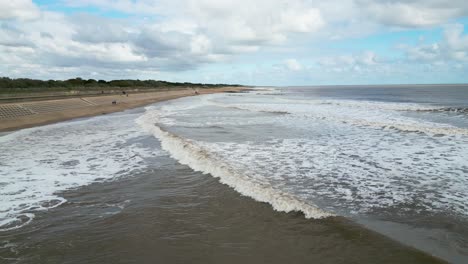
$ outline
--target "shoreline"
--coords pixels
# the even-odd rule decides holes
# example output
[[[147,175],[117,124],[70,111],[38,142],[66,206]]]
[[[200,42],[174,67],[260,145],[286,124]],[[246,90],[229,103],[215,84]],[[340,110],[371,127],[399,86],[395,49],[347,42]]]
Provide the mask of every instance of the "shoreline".
[[[158,102],[189,96],[195,96],[194,90],[189,88],[181,90],[153,92],[145,93],[129,94],[129,96],[117,95],[113,95],[95,96],[49,100],[36,100],[26,101],[19,103],[0,103],[0,110],[5,109],[3,113],[12,114],[12,117],[2,117],[2,112],[0,112],[0,132],[9,132],[21,129],[50,124],[69,120],[77,118],[89,117],[123,111],[129,109],[135,108]],[[249,89],[246,87],[227,87],[225,88],[199,89],[198,94],[205,94],[243,91]],[[21,116],[14,116],[14,111],[24,111],[24,107],[31,113]],[[111,103],[116,100],[116,104]],[[39,111],[34,111],[34,109],[39,109]]]
[[[240,263],[245,256],[258,251],[257,262],[263,262],[261,257],[286,247],[294,254],[281,258],[277,256],[271,257],[281,263],[285,261],[320,260],[327,262],[333,262],[345,258],[358,262],[396,262],[443,263],[442,259],[409,244],[403,243],[355,221],[342,217],[326,218],[330,220],[316,220],[312,223],[299,212],[284,213],[271,209],[270,203],[256,201],[222,182],[218,178],[209,176],[198,171],[179,167],[180,160],[171,156],[165,161],[160,156],[146,174],[136,174],[135,180],[129,179],[83,187],[73,190],[65,195],[67,202],[62,208],[36,215],[37,220],[19,233],[11,232],[13,241],[27,241],[31,240],[26,234],[32,230],[44,229],[28,247],[35,248],[37,243],[52,245],[42,251],[24,251],[20,247],[21,255],[51,257],[54,248],[60,247],[62,241],[73,241],[73,246],[62,248],[60,254],[73,255],[76,262],[84,262],[83,258],[90,241],[103,242],[103,237],[98,236],[105,233],[106,250],[91,253],[91,258],[99,256],[104,260],[101,252],[129,252],[132,259],[144,255],[140,262],[154,261],[157,256],[149,254],[156,248],[162,249],[159,255],[163,255],[166,262],[173,262],[180,248],[186,246],[185,250],[192,250],[197,253],[185,253],[187,257],[178,262],[186,262],[193,258],[204,258],[197,252],[207,252],[206,247],[198,247],[190,237],[194,237],[204,245],[216,245],[228,242],[227,253],[220,254],[222,260],[232,255],[233,246],[239,245],[235,253]],[[128,97],[119,96],[121,103],[111,106],[117,112],[152,103],[193,95],[190,90],[171,93],[160,93],[144,100],[123,101]],[[148,244],[133,240],[123,247],[128,249],[135,244],[139,245],[138,252],[115,247],[113,240],[139,239],[143,236],[152,236]],[[106,145],[112,146],[101,139],[87,153],[93,153],[94,156],[80,158],[82,164],[110,152],[94,152]],[[57,130],[53,127],[39,128],[39,132],[48,137],[48,134],[67,135],[67,130]],[[97,121],[85,128],[99,131],[107,137],[122,135],[99,129],[101,121]],[[59,168],[74,161],[77,155],[71,155],[67,158],[62,156],[56,160],[60,161]],[[265,251],[254,247],[252,251],[246,252],[243,245],[267,245]],[[219,90],[214,91],[203,91],[203,94],[237,92],[233,89]],[[159,143],[151,143],[155,139],[151,137],[145,141],[141,139],[145,146],[157,147]],[[63,148],[68,150],[77,149],[82,153],[86,153],[83,149],[61,144]],[[74,137],[76,144],[90,145],[81,140],[84,136]],[[36,149],[47,149],[48,140],[42,140],[42,148],[36,145]],[[171,239],[176,251],[167,246],[167,238]],[[311,251],[311,246],[325,252],[323,255]],[[68,132],[72,134],[80,130],[75,127],[69,127]],[[121,123],[120,119],[116,122],[109,122],[113,128]],[[80,237],[93,238],[81,244]],[[120,164],[130,167],[126,161],[131,160],[134,155]],[[136,236],[134,226],[142,227],[137,230],[141,232]],[[285,242],[280,244],[274,242],[278,237]],[[105,101],[113,98],[103,96],[100,100]],[[47,162],[47,158],[41,157],[38,162]],[[264,230],[281,230],[273,234]],[[103,218],[97,221],[95,217],[97,213]],[[222,245],[216,250],[224,253]],[[63,233],[55,230],[74,230]],[[26,148],[21,148],[33,153],[39,153]],[[158,194],[154,195],[155,190],[162,190]],[[252,227],[245,232],[244,226]],[[60,238],[49,237],[49,233]],[[63,154],[59,149],[53,152]],[[103,249],[93,244],[93,248]],[[187,177],[191,178],[190,182],[185,181]],[[131,103],[143,105],[130,106]],[[90,218],[81,218],[87,214]],[[187,213],[188,208],[195,208]],[[193,176],[197,179],[194,185]],[[107,103],[101,106],[109,107]],[[335,247],[339,250],[329,250]],[[182,188],[188,192],[181,192]],[[161,216],[168,216],[164,220]],[[47,237],[46,244],[43,237]],[[212,215],[218,216],[215,220]],[[120,110],[116,106],[124,108]],[[24,131],[28,134],[32,131]]]

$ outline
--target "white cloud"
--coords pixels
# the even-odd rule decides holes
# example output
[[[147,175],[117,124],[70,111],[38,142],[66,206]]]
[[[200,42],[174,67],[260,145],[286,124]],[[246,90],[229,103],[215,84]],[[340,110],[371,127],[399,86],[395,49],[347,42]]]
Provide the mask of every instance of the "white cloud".
[[[304,33],[317,31],[318,30],[325,25],[325,23],[322,17],[320,10],[315,8],[306,8],[305,10],[290,8],[281,13],[281,20],[279,27],[287,30]]]
[[[248,46],[254,43],[278,43],[286,40],[288,35],[293,32],[308,33],[314,32],[323,27],[325,23],[320,11],[312,1],[292,0],[288,1],[280,0],[259,0],[255,1],[241,0],[236,1],[230,0],[164,0],[160,1],[142,0],[138,1],[116,0],[87,0],[83,1],[67,1],[71,6],[95,6],[107,10],[115,10],[127,13],[157,15],[171,18],[161,23],[163,30],[169,29],[175,31],[194,34],[196,30],[206,34],[211,38],[218,40],[223,39],[226,43],[236,42]]]
[[[413,61],[420,62],[438,64],[442,62],[454,61],[463,62],[468,62],[468,35],[463,34],[464,28],[462,24],[454,24],[446,27],[444,31],[444,36],[441,42],[429,44],[422,44],[415,46],[403,46],[403,48],[406,52],[408,58]]]
[[[86,28],[78,26],[86,24],[85,23],[68,19],[63,15],[51,12],[44,12],[40,19],[15,24],[9,23],[4,23],[0,30],[0,46],[10,46],[10,50],[4,48],[0,50],[0,63],[10,64],[10,56],[6,56],[7,51],[15,49],[15,56],[22,59],[24,64],[30,64],[41,63],[49,66],[64,65],[70,66],[74,65],[93,64],[102,62],[107,63],[118,63],[139,62],[146,61],[146,57],[136,52],[134,46],[126,40],[119,42],[115,42],[111,39],[96,40],[92,42],[88,40],[76,39],[77,33]],[[96,37],[98,37],[100,32],[96,32]],[[20,49],[25,46],[29,49]],[[25,50],[29,51],[26,53],[22,52]],[[106,32],[102,32],[101,37]]]
[[[284,62],[287,69],[293,71],[299,71],[303,69],[303,66],[295,59],[288,59]]]
[[[74,57],[83,58],[105,62],[140,62],[149,60],[143,55],[136,54],[134,50],[130,44],[126,43],[104,43],[89,45],[90,44],[73,43],[73,45],[70,45],[68,51],[70,52],[66,55]]]
[[[117,70],[134,74],[139,70],[149,72],[194,70],[206,64],[234,61],[238,58],[250,60],[250,56],[241,56],[247,53],[262,52],[285,52],[283,58],[300,58],[302,63],[306,60],[300,56],[308,52],[308,45],[332,39],[335,41],[366,36],[385,28],[416,28],[444,24],[454,19],[468,15],[468,1],[416,0],[254,0],[88,0],[78,1],[66,0],[58,3],[67,3],[71,7],[92,7],[99,10],[96,15],[81,13],[71,14],[41,10],[30,0],[0,0],[0,64],[7,65],[0,69],[5,75],[14,70],[17,74],[24,64],[25,72],[31,72],[37,65],[60,72],[57,67],[72,69],[94,68],[103,72]],[[410,62],[438,63],[452,61],[463,64],[467,61],[468,41],[462,25],[454,25],[446,28],[443,41],[435,43],[406,46],[403,50]],[[319,59],[318,64],[330,71],[345,71],[362,72],[375,68],[382,69],[386,64],[372,51],[348,55],[333,55]],[[283,61],[282,70],[306,72],[305,67],[295,59]],[[111,18],[115,11],[131,15],[123,18]]]
[[[364,52],[358,59],[359,62],[364,65],[370,66],[374,65],[378,63],[378,59],[376,54],[374,52],[368,51],[366,52]]]
[[[346,69],[354,69],[359,70],[363,67],[370,67],[379,64],[379,59],[375,53],[371,51],[366,51],[359,54],[353,55],[343,55],[327,57],[320,58],[318,62],[322,67],[334,69],[336,71],[343,71]]]
[[[76,67],[91,66],[107,68],[146,69],[178,71],[196,68],[203,64],[223,61],[235,55],[257,51],[263,47],[284,43],[292,34],[309,34],[315,32],[325,25],[321,12],[306,1],[294,0],[288,2],[280,0],[270,1],[266,0],[250,1],[211,0],[161,1],[142,0],[138,1],[116,0],[99,0],[67,1],[70,6],[94,6],[105,12],[113,10],[147,16],[143,19],[132,17],[125,19],[118,19],[80,13],[72,16],[43,10],[34,20],[17,22],[9,18],[27,19],[27,14],[40,11],[32,2],[23,0],[9,1],[0,0],[3,7],[0,19],[0,45],[17,47],[21,46],[30,47],[33,51],[34,57],[17,52],[16,57],[21,57],[25,62],[38,63],[50,66]],[[0,49],[0,61],[6,63],[7,57],[4,53],[7,49]]]
[[[191,52],[195,54],[209,54],[211,50],[212,44],[211,46],[211,42],[206,36],[202,35],[196,35],[192,37],[192,38],[190,46],[191,48]]]
[[[421,45],[416,47],[412,47],[407,49],[407,55],[410,60],[425,62],[429,62],[438,60],[441,56],[441,51],[439,45],[440,44],[434,43],[433,44],[427,45]]]
[[[447,46],[451,49],[455,51],[468,51],[468,35],[463,35],[464,30],[464,26],[461,24],[452,24],[454,25],[447,26],[444,32],[444,40],[447,44]]]
[[[357,4],[362,7],[364,12],[371,18],[382,24],[401,27],[423,27],[445,23],[447,21],[454,18],[466,16],[468,13],[468,1],[462,0],[454,0],[450,1],[442,0],[397,0],[389,1],[367,0],[356,0]]]
[[[35,19],[40,16],[40,12],[34,3],[30,0],[0,0],[0,19],[17,19],[24,20]]]

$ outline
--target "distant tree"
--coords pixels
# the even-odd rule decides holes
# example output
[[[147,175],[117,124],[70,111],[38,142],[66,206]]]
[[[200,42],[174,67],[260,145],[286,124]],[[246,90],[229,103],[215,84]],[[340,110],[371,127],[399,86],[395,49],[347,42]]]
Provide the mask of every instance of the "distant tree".
[[[99,83],[95,80],[93,79],[89,79],[85,81],[85,85],[89,87],[90,86],[97,86],[97,83]]]
[[[143,89],[155,89],[177,87],[182,87],[186,86],[190,87],[201,88],[223,86],[229,86],[224,84],[206,84],[182,82],[170,82],[158,80],[133,80],[127,79],[107,81],[103,80],[97,80],[91,79],[85,80],[79,77],[70,79],[64,81],[60,80],[47,80],[47,81],[24,78],[12,79],[8,77],[0,77],[0,92],[6,93],[13,92],[30,92],[32,91],[37,92],[51,90],[56,91],[74,89],[74,90],[85,89],[91,89],[95,88],[101,91],[108,89],[114,90],[115,89],[124,89],[126,90],[134,88]]]

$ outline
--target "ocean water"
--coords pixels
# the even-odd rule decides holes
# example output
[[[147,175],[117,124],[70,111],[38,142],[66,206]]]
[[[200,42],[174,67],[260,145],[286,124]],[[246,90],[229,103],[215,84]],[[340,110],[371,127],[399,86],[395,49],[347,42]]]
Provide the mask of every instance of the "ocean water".
[[[43,211],[59,206],[67,201],[56,193],[61,191],[76,188],[96,182],[102,182],[134,173],[144,168],[143,158],[158,156],[162,150],[145,148],[138,140],[144,133],[132,122],[137,116],[133,114],[117,114],[117,115],[98,117],[71,122],[60,123],[37,128],[27,129],[5,135],[0,138],[0,232],[17,229],[29,223],[35,216],[34,212]]]
[[[286,212],[300,211],[308,218],[322,218],[332,215],[343,216],[404,243],[452,261],[462,263],[468,260],[468,86],[415,86],[409,87],[308,87],[277,88],[238,94],[216,94],[203,97],[182,99],[160,107],[151,107],[137,122],[161,140],[163,148],[179,161],[195,170],[211,174],[240,193],[259,201],[271,204],[273,209]]]
[[[249,92],[216,94],[177,99],[130,111],[17,131],[0,136],[0,260],[9,263],[97,263],[118,261],[144,263],[159,261],[167,263],[239,263],[283,263],[287,260],[297,263],[316,261],[331,263],[356,262],[360,263],[437,262],[431,255],[453,263],[467,263],[468,256],[468,86],[463,86],[359,87],[307,87],[259,88]]]

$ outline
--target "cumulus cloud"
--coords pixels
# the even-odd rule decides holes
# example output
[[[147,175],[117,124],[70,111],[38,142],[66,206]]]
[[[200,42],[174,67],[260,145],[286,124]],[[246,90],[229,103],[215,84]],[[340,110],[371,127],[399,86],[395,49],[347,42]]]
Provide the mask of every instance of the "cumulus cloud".
[[[463,52],[467,52],[468,50],[468,35],[464,34],[463,35],[464,30],[464,26],[461,24],[454,24],[447,27],[444,33],[444,40],[446,44],[454,53]]]
[[[286,59],[284,63],[287,69],[293,71],[299,71],[303,69],[302,63],[301,65],[296,59]]]
[[[413,61],[425,63],[438,63],[451,61],[462,62],[468,62],[468,35],[463,34],[464,28],[462,24],[454,24],[446,27],[444,31],[444,37],[440,42],[429,44],[422,44],[415,46],[404,46],[402,47],[406,52],[408,58]]]
[[[190,49],[193,54],[208,54],[211,52],[212,44],[209,38],[204,35],[196,35],[192,37],[190,45]]]
[[[78,14],[68,18],[67,24],[73,29],[72,36],[72,40],[79,42],[96,43],[101,43],[124,42],[128,41],[132,36],[135,33],[132,27],[127,25],[122,20],[114,19],[104,18],[86,14]]]
[[[73,6],[96,6],[106,10],[115,10],[126,13],[153,15],[165,16],[171,18],[162,23],[162,27],[175,31],[187,33],[196,30],[206,33],[212,38],[224,39],[228,42],[236,42],[236,44],[249,46],[255,44],[275,43],[284,41],[289,33],[294,32],[308,33],[316,31],[322,27],[325,23],[320,11],[313,2],[297,0],[286,1],[282,0],[261,0],[253,1],[241,0],[237,1],[227,0],[162,0],[158,1],[146,0],[135,1],[117,0],[87,0],[83,1],[68,1]]]
[[[378,22],[388,25],[402,27],[423,27],[440,24],[454,18],[466,16],[468,13],[468,2],[463,0],[454,0],[450,1],[440,0],[385,0],[356,0],[357,4],[362,7],[364,12],[372,19],[374,19]]]
[[[26,20],[38,18],[40,14],[38,7],[30,0],[0,0],[0,19],[15,19]]]
[[[439,44],[435,43],[434,44],[426,45],[422,45],[414,47],[408,47],[406,52],[409,59],[414,61],[425,62],[429,62],[439,60],[441,57],[441,52]]]
[[[290,2],[265,0],[249,1],[243,0],[239,1],[221,0],[189,0],[184,13],[184,19],[189,19],[203,31],[210,35],[215,42],[227,44],[226,49],[229,49],[231,45],[239,47],[243,46],[248,47],[275,44],[281,43],[288,39],[288,35],[295,32],[302,33],[311,33],[316,31],[322,27],[325,23],[319,10],[308,4],[302,1],[294,0]]]
[[[358,54],[346,55],[333,56],[329,57],[324,57],[318,60],[318,63],[324,70],[329,71],[341,72],[350,71],[360,71],[374,67],[382,63],[382,62],[374,52],[370,51],[366,51]]]
[[[238,54],[258,51],[261,47],[281,44],[292,34],[308,34],[318,31],[325,23],[320,10],[301,0],[286,1],[272,1],[262,0],[256,1],[202,0],[150,1],[98,0],[66,1],[71,7],[78,6],[82,7],[91,6],[107,11],[112,10],[146,16],[142,18],[133,17],[120,19],[104,17],[83,13],[68,15],[44,10],[38,15],[39,10],[30,0],[0,1],[0,33],[0,46],[30,46],[34,55],[28,54],[23,60],[34,58],[34,64],[39,62],[47,66],[80,67],[88,66],[133,69],[147,69],[175,71],[194,69],[204,64],[222,61]],[[6,55],[1,57],[0,62],[8,63]],[[27,19],[31,21],[14,22],[14,19]],[[20,57],[25,53],[17,52],[16,56]],[[2,48],[3,53],[12,49]],[[155,20],[154,16],[166,18]]]
[[[59,1],[59,5],[65,3],[68,8],[80,7],[80,13],[70,13],[52,12],[45,7],[41,9],[30,0],[0,0],[0,57],[1,71],[5,74],[13,73],[20,75],[21,69],[29,73],[38,68],[49,69],[54,74],[72,71],[79,73],[85,68],[89,72],[110,72],[116,70],[133,74],[138,71],[145,72],[180,71],[197,69],[206,64],[228,62],[248,53],[253,53],[265,50],[289,50],[289,54],[283,57],[301,58],[301,62],[306,62],[299,54],[293,54],[297,44],[359,37],[366,36],[386,27],[416,28],[443,24],[468,14],[468,2],[461,0],[446,1],[438,0],[282,0],[106,0]],[[467,55],[467,37],[463,33],[463,25],[455,25],[446,28],[443,41],[436,43],[405,47],[403,51],[412,62],[447,61],[465,62]],[[331,56],[320,59],[318,64],[327,69],[339,71],[368,69],[383,66],[382,60],[373,52],[369,51],[350,55]],[[304,71],[305,67],[294,58],[283,62],[282,70]],[[100,11],[93,14],[86,13],[87,7]],[[115,12],[129,16],[112,16]],[[60,66],[68,69],[61,71]]]
[[[462,24],[452,24],[445,27],[443,35],[440,41],[432,43],[425,43],[423,38],[421,38],[419,44],[413,45],[404,44],[397,47],[405,53],[400,57],[388,57],[380,56],[372,51],[334,56],[326,56],[322,57],[317,60],[317,67],[314,68],[317,80],[331,78],[335,75],[339,75],[341,79],[337,82],[345,83],[348,81],[356,83],[365,83],[368,79],[375,83],[381,83],[386,82],[390,83],[401,82],[405,83],[452,82],[455,78],[458,82],[466,80],[466,69],[468,69],[468,35],[464,33],[464,28]]]

